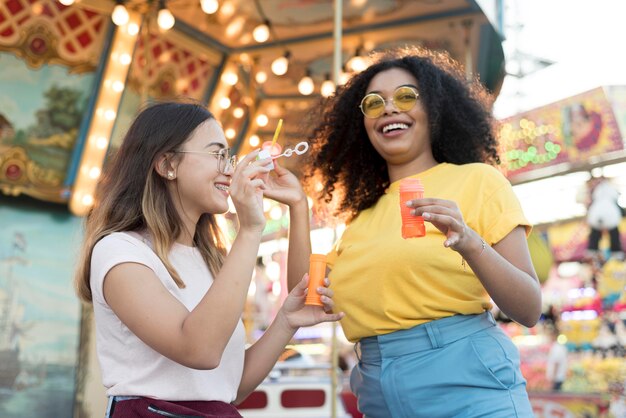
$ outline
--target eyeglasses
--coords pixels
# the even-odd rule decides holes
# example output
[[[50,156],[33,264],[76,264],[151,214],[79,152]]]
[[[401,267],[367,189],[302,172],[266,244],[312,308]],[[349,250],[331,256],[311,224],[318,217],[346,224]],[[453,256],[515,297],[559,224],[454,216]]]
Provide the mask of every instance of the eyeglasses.
[[[237,155],[230,156],[230,148],[223,148],[218,151],[203,151],[181,150],[173,151],[176,153],[192,153],[201,154],[216,155],[218,159],[218,171],[222,174],[229,174],[228,168],[230,167],[234,170],[237,164]]]
[[[413,88],[406,86],[401,86],[395,90],[390,101],[400,112],[406,112],[412,109],[415,105],[419,96],[418,92]],[[362,100],[359,106],[365,117],[370,118],[378,118],[384,113],[387,102],[385,100],[380,94],[374,93],[368,93]]]

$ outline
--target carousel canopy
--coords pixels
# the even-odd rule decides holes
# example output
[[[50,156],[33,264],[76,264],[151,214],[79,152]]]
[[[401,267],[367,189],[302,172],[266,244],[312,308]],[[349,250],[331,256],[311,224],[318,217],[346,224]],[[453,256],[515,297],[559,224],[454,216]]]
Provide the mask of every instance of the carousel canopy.
[[[68,202],[74,214],[85,214],[93,202],[93,190],[110,150],[115,150],[138,109],[149,99],[160,100],[185,96],[205,103],[222,123],[231,147],[242,155],[272,139],[279,120],[284,119],[278,145],[293,148],[303,136],[304,120],[323,95],[334,92],[334,56],[338,57],[340,83],[362,68],[369,52],[396,46],[417,45],[445,51],[466,67],[467,76],[476,75],[496,95],[504,77],[504,59],[500,35],[483,10],[472,0],[347,0],[341,1],[277,0],[41,0],[8,0],[0,4],[0,69],[0,100],[5,104],[0,112],[0,190],[9,195],[27,194],[47,201]],[[299,156],[286,159],[284,165],[298,173]],[[498,2],[482,1],[495,13]],[[336,20],[341,22],[341,37],[336,36]],[[340,4],[341,14],[334,11]]]

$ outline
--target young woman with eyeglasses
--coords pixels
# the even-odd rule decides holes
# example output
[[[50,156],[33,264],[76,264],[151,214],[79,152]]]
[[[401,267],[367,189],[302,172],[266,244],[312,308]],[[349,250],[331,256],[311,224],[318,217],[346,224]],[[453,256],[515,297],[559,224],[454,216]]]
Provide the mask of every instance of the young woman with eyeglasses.
[[[233,404],[243,400],[267,375],[298,327],[339,319],[343,315],[330,313],[333,307],[332,292],[326,287],[320,287],[324,308],[304,305],[307,279],[302,277],[288,296],[272,324],[258,341],[247,349],[241,318],[265,223],[262,198],[270,197],[288,205],[292,211],[308,213],[307,201],[296,177],[276,163],[276,175],[268,176],[267,160],[255,160],[258,150],[246,156],[236,165],[221,127],[211,114],[200,104],[167,102],[151,105],[138,114],[98,186],[94,207],[87,219],[83,252],[76,279],[78,294],[84,302],[93,303],[98,357],[109,400],[106,416],[116,418],[152,416],[241,417]],[[237,211],[239,230],[227,255],[215,215],[227,212],[229,194]],[[305,272],[307,264],[295,270]]]
[[[530,227],[507,179],[492,165],[499,162],[487,94],[477,81],[467,81],[461,68],[444,54],[413,48],[379,53],[369,68],[358,74],[326,101],[310,140],[313,150],[307,176],[312,189],[321,190],[319,203],[334,206],[348,221],[347,228],[327,258],[336,307],[347,314],[341,324],[348,339],[355,343],[359,361],[351,375],[351,386],[358,398],[358,406],[367,418],[444,417],[533,417],[520,368],[518,350],[496,323],[490,311],[494,303],[510,318],[526,326],[533,326],[539,318],[541,306],[540,288],[525,239]],[[420,178],[426,197],[408,202],[414,216],[422,216],[426,222],[426,237],[402,238],[399,193],[401,179]]]

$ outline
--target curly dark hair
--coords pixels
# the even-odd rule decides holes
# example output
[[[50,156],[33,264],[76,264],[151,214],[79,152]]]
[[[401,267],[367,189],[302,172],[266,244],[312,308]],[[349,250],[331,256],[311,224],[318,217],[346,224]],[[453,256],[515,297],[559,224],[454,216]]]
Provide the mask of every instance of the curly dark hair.
[[[414,47],[407,47],[380,52],[372,56],[373,64],[364,71],[356,75],[344,86],[338,88],[335,95],[323,100],[317,114],[313,116],[317,121],[308,139],[312,147],[304,172],[304,178],[310,190],[314,189],[313,183],[317,183],[320,203],[330,204],[335,193],[339,192],[335,215],[350,219],[376,202],[390,184],[386,162],[377,152],[368,139],[359,105],[372,78],[380,72],[394,68],[404,69],[413,75],[418,81],[419,94],[427,113],[433,155],[436,161],[458,164],[481,162],[492,164],[500,164],[494,130],[494,120],[490,111],[491,97],[478,80],[468,81],[461,67],[445,53]],[[321,179],[321,192],[318,186]]]

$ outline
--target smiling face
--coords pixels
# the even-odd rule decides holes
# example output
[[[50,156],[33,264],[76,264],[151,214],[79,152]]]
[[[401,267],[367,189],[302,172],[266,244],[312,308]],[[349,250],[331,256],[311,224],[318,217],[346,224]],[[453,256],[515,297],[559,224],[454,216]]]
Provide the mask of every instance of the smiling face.
[[[431,148],[427,114],[419,97],[416,103],[412,108],[405,112],[400,111],[393,103],[392,98],[397,88],[408,85],[419,93],[419,86],[415,77],[406,70],[398,68],[393,68],[381,72],[374,76],[368,86],[366,93],[378,93],[385,101],[385,107],[382,115],[376,118],[368,118],[364,116],[364,125],[370,141],[379,154],[384,158],[387,163],[390,178],[392,182],[404,177],[418,173],[436,165]]]
[[[216,152],[228,147],[227,142],[221,127],[215,119],[210,119],[197,126],[187,141],[182,144],[177,151],[185,152],[176,154],[177,159],[173,163],[176,175],[176,180],[169,183],[173,201],[177,203],[178,208],[182,215],[196,221],[203,213],[225,213],[228,209],[228,191],[231,179],[232,167],[228,170],[227,174],[220,173],[218,166],[219,156],[209,152]]]

